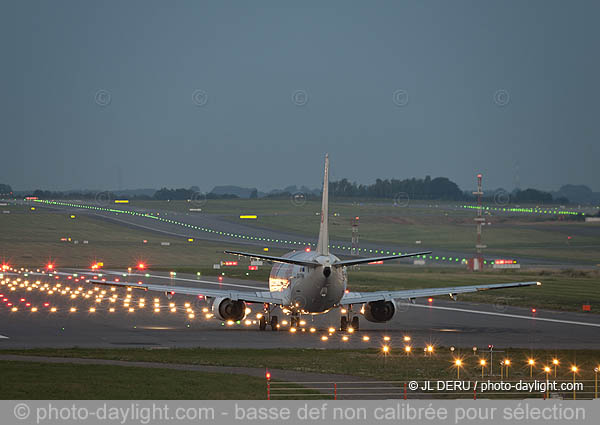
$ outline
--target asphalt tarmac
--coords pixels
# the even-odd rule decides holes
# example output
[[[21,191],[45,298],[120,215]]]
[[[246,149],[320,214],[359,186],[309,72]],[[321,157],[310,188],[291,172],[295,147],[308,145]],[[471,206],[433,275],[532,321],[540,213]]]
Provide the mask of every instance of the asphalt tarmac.
[[[0,286],[0,348],[71,347],[147,347],[156,349],[172,347],[269,348],[313,348],[330,349],[380,347],[387,335],[392,349],[402,349],[406,343],[418,350],[431,343],[437,346],[486,349],[490,343],[497,348],[506,347],[558,349],[577,348],[600,349],[600,315],[539,310],[534,313],[529,309],[500,304],[493,305],[466,303],[435,298],[432,303],[418,299],[416,304],[401,304],[393,320],[386,323],[370,323],[361,316],[360,331],[351,334],[338,332],[340,312],[335,309],[325,315],[304,317],[306,324],[293,333],[285,322],[288,318],[279,310],[280,331],[259,331],[255,315],[263,309],[261,305],[247,305],[253,310],[241,323],[227,324],[215,318],[206,319],[206,301],[200,298],[175,294],[170,300],[166,294],[120,289],[111,292],[110,287],[93,285],[81,280],[81,270],[64,270],[79,276],[22,276],[14,291],[7,285],[17,277],[5,275],[4,285]],[[221,283],[215,278],[178,274],[173,278],[167,273],[150,273],[151,277],[139,276],[123,276],[122,272],[115,271],[112,277],[119,276],[122,281],[136,281],[213,288],[248,290],[267,289],[267,283],[226,278]],[[29,279],[30,287],[18,285]],[[155,313],[155,297],[160,311]],[[113,293],[117,295],[114,302],[109,301]],[[61,287],[49,292],[60,281]],[[404,336],[410,336],[410,342],[404,342]],[[68,285],[70,290],[60,294]],[[125,305],[129,293],[129,306]]]

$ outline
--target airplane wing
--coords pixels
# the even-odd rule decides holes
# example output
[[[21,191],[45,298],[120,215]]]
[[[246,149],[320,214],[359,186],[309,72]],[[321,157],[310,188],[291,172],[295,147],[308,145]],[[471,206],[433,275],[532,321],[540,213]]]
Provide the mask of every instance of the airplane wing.
[[[92,279],[88,279],[85,281],[94,284],[130,288],[139,290],[161,292],[166,293],[192,295],[196,296],[200,295],[211,298],[222,297],[228,298],[234,301],[239,300],[254,303],[263,303],[282,304],[281,293],[266,291],[246,291],[224,290],[198,288],[183,286],[177,286],[126,282]]]
[[[333,266],[348,266],[378,261],[385,261],[394,259],[411,257],[429,254],[433,251],[427,251],[425,252],[420,252],[403,254],[387,256],[379,257],[363,258],[359,258],[347,260],[343,260],[333,263]]]
[[[477,292],[482,291],[508,288],[541,285],[541,282],[520,282],[480,285],[458,286],[454,287],[434,288],[409,290],[391,291],[359,292],[350,292],[345,294],[340,301],[340,305],[357,304],[366,303],[376,301],[390,301],[400,299],[409,299],[442,295],[455,295],[461,293]]]
[[[291,258],[272,256],[260,254],[232,251],[225,251],[225,253],[255,258],[270,261],[279,262],[297,265],[306,266],[320,266],[321,264],[317,262],[313,261],[300,260]]]

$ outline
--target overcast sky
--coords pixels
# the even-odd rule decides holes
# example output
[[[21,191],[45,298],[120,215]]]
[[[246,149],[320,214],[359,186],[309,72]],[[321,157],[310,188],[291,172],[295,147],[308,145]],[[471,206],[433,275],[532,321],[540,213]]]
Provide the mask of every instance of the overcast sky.
[[[376,178],[447,176],[465,189],[474,186],[475,173],[483,172],[486,187],[532,187],[555,190],[564,183],[585,184],[599,191],[600,56],[598,52],[600,3],[592,1],[315,1],[6,1],[0,2],[0,94],[1,145],[0,182],[21,189],[188,187],[194,184],[207,191],[217,184],[234,184],[266,190],[291,184],[320,186],[324,152],[331,154],[331,178],[370,183]]]

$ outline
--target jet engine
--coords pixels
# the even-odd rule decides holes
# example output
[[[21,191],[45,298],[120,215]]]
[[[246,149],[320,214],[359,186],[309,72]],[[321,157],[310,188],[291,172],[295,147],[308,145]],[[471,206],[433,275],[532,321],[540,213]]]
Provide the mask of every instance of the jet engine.
[[[395,303],[392,301],[377,301],[373,302],[370,302],[365,305],[363,314],[366,320],[376,323],[386,322],[392,319],[395,313],[396,309]]]
[[[215,316],[222,320],[228,321],[229,320],[236,321],[244,319],[245,316],[246,306],[245,302],[240,300],[234,301],[229,298],[220,297],[215,299],[212,304],[212,311]]]

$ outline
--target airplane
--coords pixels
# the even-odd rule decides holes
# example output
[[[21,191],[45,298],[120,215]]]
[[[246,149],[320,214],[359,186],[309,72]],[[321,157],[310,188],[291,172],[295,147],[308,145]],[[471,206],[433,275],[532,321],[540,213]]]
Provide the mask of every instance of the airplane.
[[[541,285],[541,282],[523,282],[390,291],[352,292],[347,290],[348,283],[347,266],[426,255],[429,251],[366,258],[362,257],[342,260],[329,251],[328,218],[329,158],[326,154],[320,218],[320,228],[316,250],[292,251],[280,257],[268,255],[228,250],[224,253],[274,262],[269,279],[269,291],[248,291],[213,289],[89,279],[88,283],[162,292],[168,295],[179,294],[202,296],[209,301],[214,317],[224,321],[238,321],[245,319],[248,303],[263,303],[263,313],[259,320],[259,328],[262,332],[269,327],[274,331],[279,329],[278,316],[273,313],[278,308],[291,317],[291,327],[299,326],[301,315],[312,315],[323,314],[335,308],[341,309],[340,330],[359,330],[359,316],[352,307],[360,306],[357,311],[369,322],[382,323],[390,321],[398,309],[398,302],[414,302],[416,298],[447,295],[456,300],[456,294],[508,288]]]

